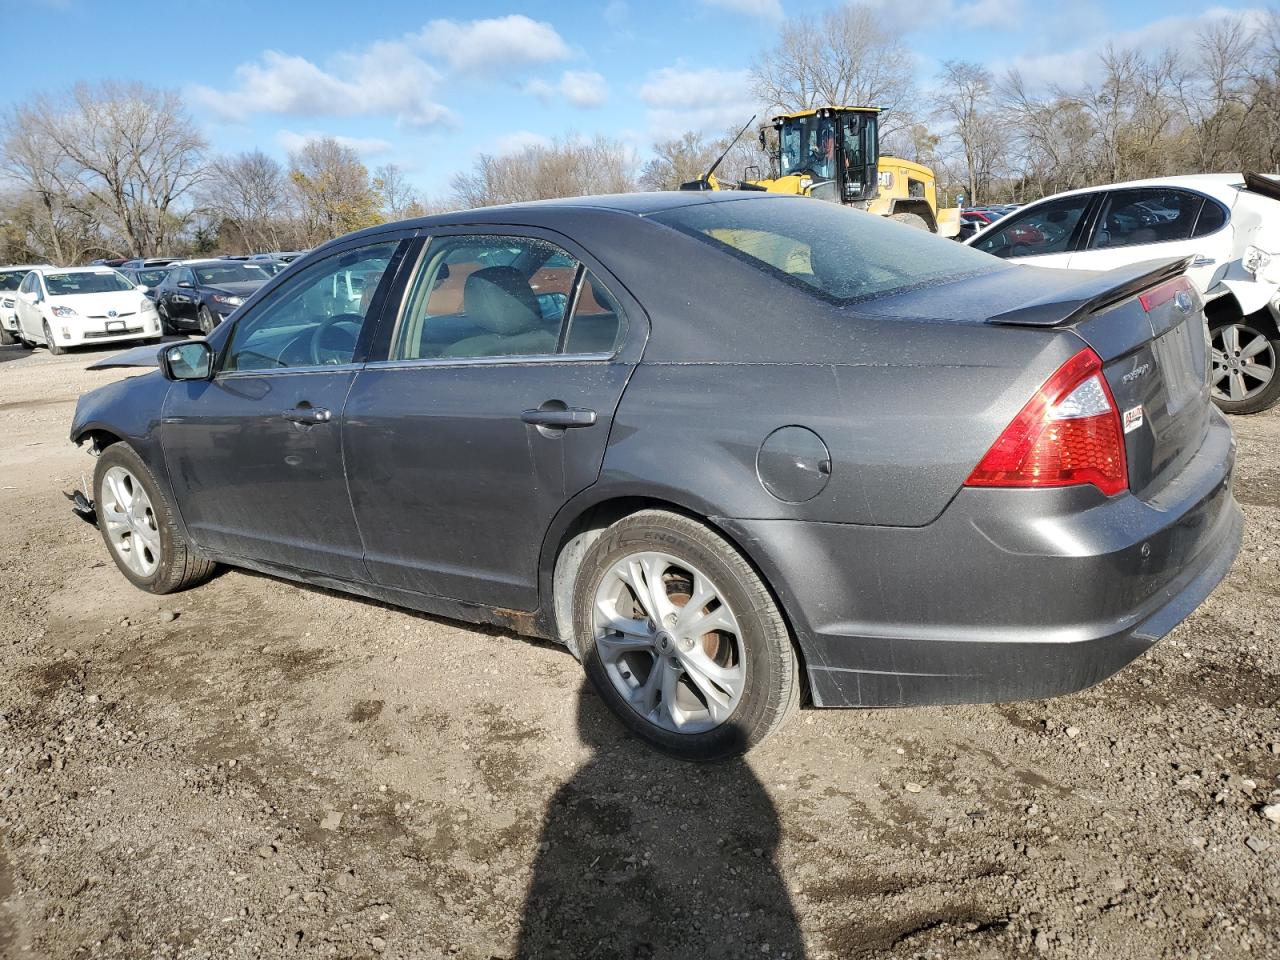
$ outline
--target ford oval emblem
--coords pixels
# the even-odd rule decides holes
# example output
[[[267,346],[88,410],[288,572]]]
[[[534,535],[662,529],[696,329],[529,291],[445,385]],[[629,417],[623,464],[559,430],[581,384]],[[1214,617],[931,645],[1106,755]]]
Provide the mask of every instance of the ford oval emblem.
[[[106,315],[110,318],[114,318],[118,315],[116,310],[109,310]]]
[[[1180,311],[1184,313],[1189,313],[1192,306],[1192,299],[1188,293],[1184,291],[1179,291],[1174,298],[1175,304]]]

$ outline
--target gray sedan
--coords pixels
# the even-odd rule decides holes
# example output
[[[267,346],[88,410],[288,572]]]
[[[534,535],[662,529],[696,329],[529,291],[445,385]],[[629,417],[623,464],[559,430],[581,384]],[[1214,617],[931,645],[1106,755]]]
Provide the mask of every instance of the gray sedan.
[[[70,435],[98,455],[93,490],[79,502],[127,579],[156,594],[192,587],[225,563],[565,643],[610,708],[639,736],[684,758],[717,758],[745,750],[783,723],[805,696],[820,708],[1032,699],[1076,690],[1103,679],[1143,652],[1193,610],[1225,574],[1239,547],[1242,519],[1229,485],[1235,449],[1229,425],[1210,403],[1202,302],[1174,260],[1095,274],[1015,267],[975,250],[838,205],[764,194],[660,193],[570,200],[470,211],[378,227],[327,243],[270,281],[207,339],[163,347],[157,370],[82,396]]]

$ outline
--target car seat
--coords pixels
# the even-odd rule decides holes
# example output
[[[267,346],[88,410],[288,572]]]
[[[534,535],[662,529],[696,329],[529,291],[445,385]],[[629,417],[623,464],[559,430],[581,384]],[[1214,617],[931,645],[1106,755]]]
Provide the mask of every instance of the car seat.
[[[476,357],[555,353],[558,333],[547,328],[538,306],[537,298],[523,274],[512,266],[493,266],[475,271],[467,277],[463,294],[464,314],[470,323],[487,332],[465,338],[445,348],[441,355],[447,357]]]

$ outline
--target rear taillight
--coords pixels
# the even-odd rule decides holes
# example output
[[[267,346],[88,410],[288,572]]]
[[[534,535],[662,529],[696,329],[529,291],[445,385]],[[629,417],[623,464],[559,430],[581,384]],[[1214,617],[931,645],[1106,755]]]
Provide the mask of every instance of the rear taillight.
[[[1144,311],[1148,312],[1157,307],[1174,299],[1181,292],[1185,292],[1189,296],[1193,296],[1195,291],[1189,279],[1184,276],[1180,276],[1165,282],[1140,295],[1138,299]]]
[[[1109,497],[1122,491],[1129,485],[1121,420],[1113,397],[1103,375],[1101,360],[1092,349],[1086,348],[1062,365],[1034,395],[991,447],[966,482],[967,486],[1002,487],[1056,487],[1091,483]]]

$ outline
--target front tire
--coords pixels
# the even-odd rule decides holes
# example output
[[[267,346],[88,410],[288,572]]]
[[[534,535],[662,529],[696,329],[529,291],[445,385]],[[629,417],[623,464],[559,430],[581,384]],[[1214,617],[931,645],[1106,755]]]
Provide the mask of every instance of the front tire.
[[[214,317],[208,308],[202,305],[199,309],[198,314],[198,322],[199,328],[202,334],[207,337],[218,326],[218,322]]]
[[[214,564],[197,556],[187,544],[177,524],[171,506],[146,465],[134,450],[121,441],[106,448],[99,456],[94,475],[94,496],[98,525],[109,552],[122,573],[138,588],[154,594],[166,594],[194,586],[208,579],[214,569]]]
[[[889,219],[902,224],[918,229],[929,231],[930,229],[929,223],[921,216],[917,214],[909,212],[890,214]]]
[[[60,356],[66,354],[66,348],[62,347],[56,343],[49,325],[47,321],[43,325],[43,332],[45,337],[47,349],[52,356]]]
[[[12,345],[17,341],[16,334],[1,326],[0,327],[0,345]]]
[[[660,510],[645,510],[618,521],[598,538],[584,557],[574,587],[574,632],[588,678],[599,695],[630,730],[660,749],[686,760],[718,760],[744,753],[783,724],[798,707],[800,692],[798,663],[788,629],[770,593],[752,567],[722,536],[690,518]]]
[[[1280,371],[1276,368],[1280,359],[1280,336],[1269,318],[1255,314],[1248,317],[1229,317],[1214,321],[1210,327],[1212,371],[1211,388],[1213,401],[1224,413],[1248,415],[1266,410],[1280,402]]]

